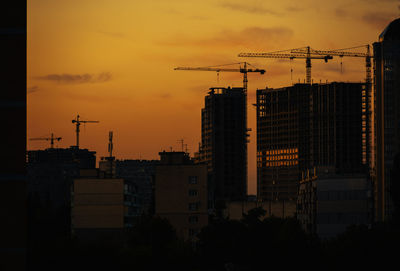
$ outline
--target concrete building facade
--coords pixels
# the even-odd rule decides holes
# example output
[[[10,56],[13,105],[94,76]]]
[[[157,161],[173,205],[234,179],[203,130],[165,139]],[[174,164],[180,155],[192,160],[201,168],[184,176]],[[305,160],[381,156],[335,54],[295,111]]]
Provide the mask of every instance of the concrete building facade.
[[[71,191],[74,178],[79,178],[81,169],[94,169],[96,157],[93,151],[73,147],[65,149],[53,148],[41,150],[28,151],[27,160],[28,208],[29,240],[33,249],[38,245],[45,242],[63,242],[70,237],[71,229]]]
[[[109,157],[105,157],[105,159],[102,159],[99,163],[99,169],[106,172],[111,173],[111,176],[115,178],[123,178],[132,185],[134,185],[137,193],[138,201],[138,213],[143,214],[154,214],[154,190],[155,168],[159,161],[157,160],[119,160],[109,159]]]
[[[137,217],[137,213],[135,209],[136,196],[136,192],[133,186],[128,183],[123,179],[93,178],[80,178],[74,180],[74,184],[72,200],[72,224],[74,230],[85,229],[96,229],[100,228],[111,229],[120,229],[130,227],[134,224],[133,219]]]
[[[265,201],[278,201],[296,204],[299,183],[302,172],[315,166],[330,166],[334,168],[336,173],[355,172],[367,172],[366,145],[368,135],[365,125],[366,104],[363,104],[363,97],[366,93],[365,84],[357,83],[339,83],[335,82],[327,84],[296,84],[292,86],[278,89],[257,89],[257,179],[258,199]]]
[[[160,152],[160,164],[156,166],[155,191],[155,213],[156,215],[167,219],[176,230],[179,238],[186,240],[195,240],[196,236],[204,226],[208,225],[208,205],[207,176],[207,165],[203,164],[196,164],[190,159],[188,154],[183,152],[164,152]]]
[[[332,238],[345,231],[348,226],[355,225],[371,225],[372,219],[373,202],[371,191],[371,183],[365,174],[336,174],[334,167],[318,167],[320,168],[304,172],[299,187],[299,193],[297,201],[297,218],[301,224],[304,230],[311,234],[317,235],[319,238],[324,239]]]
[[[228,201],[245,200],[247,193],[247,138],[246,115],[246,98],[243,88],[209,88],[211,90],[205,98],[205,104],[201,114],[202,125],[201,136],[201,144],[197,159],[199,161],[207,164],[209,173],[209,183],[210,197],[214,200]]]
[[[400,19],[396,19],[388,25],[379,37],[379,41],[373,44],[374,56],[374,73],[375,103],[375,112],[376,158],[373,167],[375,175],[374,178],[375,217],[377,221],[382,221],[390,218],[392,211],[392,202],[390,196],[390,192],[392,181],[392,174],[394,157],[400,153]]]

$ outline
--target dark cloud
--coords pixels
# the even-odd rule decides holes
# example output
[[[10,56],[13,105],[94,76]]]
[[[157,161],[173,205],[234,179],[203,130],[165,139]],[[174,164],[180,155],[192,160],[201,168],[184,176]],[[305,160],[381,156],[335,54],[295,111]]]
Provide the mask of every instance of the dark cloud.
[[[253,5],[249,3],[242,4],[236,3],[232,3],[224,2],[219,4],[221,7],[237,11],[255,14],[261,14],[280,15],[280,14],[270,9],[267,9],[263,7],[260,5]]]
[[[169,93],[164,93],[159,96],[164,99],[168,99],[172,97],[173,96]]]
[[[294,33],[291,29],[284,27],[272,27],[268,28],[258,27],[250,27],[239,31],[225,30],[221,31],[213,36],[208,38],[191,38],[183,36],[182,35],[172,38],[168,41],[159,42],[160,45],[175,46],[189,46],[208,47],[210,46],[214,48],[219,47],[226,47],[230,48],[235,47],[239,47],[262,50],[270,49],[279,47],[293,37]]]
[[[97,74],[64,74],[51,74],[43,76],[37,77],[35,78],[37,79],[51,81],[56,82],[62,84],[72,84],[93,83],[98,83],[110,81],[112,77],[110,72],[104,72],[103,73]]]
[[[297,12],[302,11],[305,9],[295,6],[290,6],[286,8],[287,11],[292,12]]]
[[[29,94],[35,92],[39,90],[38,86],[31,86],[33,87],[28,87],[27,90],[28,95]]]
[[[378,29],[383,31],[386,26],[394,19],[397,17],[395,12],[381,12],[377,11],[375,12],[369,12],[365,13],[362,17],[362,20],[366,23]]]
[[[347,17],[347,11],[344,9],[340,8],[336,8],[335,11],[335,15],[340,18],[344,18]]]

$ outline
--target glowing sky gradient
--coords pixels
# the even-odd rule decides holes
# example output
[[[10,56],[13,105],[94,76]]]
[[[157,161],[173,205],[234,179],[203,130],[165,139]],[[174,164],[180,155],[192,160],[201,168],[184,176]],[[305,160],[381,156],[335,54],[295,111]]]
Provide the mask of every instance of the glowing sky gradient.
[[[81,119],[100,120],[100,124],[89,124],[81,127],[80,146],[97,152],[98,158],[107,155],[108,131],[114,131],[114,155],[120,159],[158,159],[158,151],[171,149],[180,150],[179,139],[183,138],[191,154],[197,150],[201,135],[201,109],[209,87],[220,86],[242,86],[242,75],[238,73],[221,73],[218,82],[216,72],[173,71],[176,66],[206,66],[247,61],[259,68],[266,69],[266,75],[249,74],[248,123],[251,128],[249,150],[249,193],[256,193],[256,121],[254,104],[256,88],[287,86],[291,84],[290,70],[293,66],[293,78],[296,82],[305,78],[305,64],[303,60],[283,60],[236,57],[239,52],[265,52],[310,46],[316,49],[338,49],[374,43],[384,28],[392,20],[400,16],[398,0],[344,0],[326,1],[312,0],[292,1],[174,0],[165,1],[159,0],[138,1],[129,0],[29,0],[28,5],[27,61],[28,115],[27,138],[47,136],[53,133],[64,138],[55,146],[68,147],[75,144],[75,129],[71,121],[79,112]],[[340,59],[334,59],[326,64],[321,61],[313,61],[312,76],[315,81],[363,81],[365,76],[364,59],[344,58],[342,74],[340,70]],[[41,149],[50,146],[48,141],[27,141],[28,149]]]

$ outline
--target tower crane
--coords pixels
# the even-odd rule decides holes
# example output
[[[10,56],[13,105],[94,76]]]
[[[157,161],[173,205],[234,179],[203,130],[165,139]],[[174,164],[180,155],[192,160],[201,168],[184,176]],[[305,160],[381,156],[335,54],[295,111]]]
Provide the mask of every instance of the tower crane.
[[[370,89],[370,86],[372,82],[371,69],[371,58],[373,58],[370,51],[370,45],[361,45],[363,46],[359,46],[348,48],[332,50],[316,50],[309,47],[300,48],[291,50],[292,53],[299,53],[304,54],[309,53],[313,55],[317,55],[326,56],[326,55],[333,56],[338,56],[342,58],[345,57],[361,57],[365,58],[366,62],[366,82],[368,90]],[[345,50],[349,50],[358,48],[362,48],[363,47],[367,48],[366,49],[366,53],[359,52],[355,52],[343,51]]]
[[[54,135],[55,134],[51,133],[51,137],[37,138],[30,138],[30,140],[44,140],[49,141],[50,139],[50,144],[51,148],[54,148],[54,140],[60,141],[63,138],[61,137],[54,137]]]
[[[248,69],[247,67],[248,63],[250,65],[252,64],[245,62],[238,62],[240,63],[236,63],[221,65],[202,67],[178,67],[173,69],[176,70],[182,70],[203,71],[216,71],[217,73],[222,72],[238,72],[243,73],[243,88],[246,95],[247,95],[247,82],[248,84],[247,73],[250,72],[257,72],[261,74],[262,74],[266,73],[264,69]],[[242,67],[238,68],[222,68],[220,67],[231,65],[235,65],[238,64],[240,65],[243,64],[243,69]]]
[[[238,72],[243,73],[243,89],[245,97],[245,119],[246,121],[245,126],[248,132],[247,125],[247,94],[248,82],[247,73],[250,72],[254,72],[258,73],[263,74],[266,72],[264,69],[249,69],[248,70],[247,65],[251,65],[250,63],[246,62],[238,62],[240,63],[236,63],[220,65],[201,67],[178,67],[173,69],[176,70],[181,70],[202,71],[214,71],[218,73],[219,75],[219,72]],[[244,64],[238,68],[223,68],[221,67],[232,65],[236,65],[238,64],[240,65]]]
[[[311,84],[311,59],[322,59],[326,62],[334,57],[328,54],[324,55],[318,54],[313,54],[311,49],[308,45],[308,47],[304,47],[297,49],[292,49],[281,51],[265,53],[241,53],[237,56],[242,57],[251,57],[274,58],[286,58],[292,60],[296,58],[302,59],[306,59],[306,80],[307,84]],[[294,51],[304,49],[304,51]]]
[[[370,149],[367,141],[370,134],[370,129],[368,124],[370,121],[372,109],[368,106],[373,104],[372,86],[371,65],[371,58],[373,58],[370,51],[370,44],[348,48],[332,50],[321,50],[309,49],[313,55],[324,55],[339,56],[340,58],[347,57],[360,57],[365,58],[365,64],[366,72],[365,83],[366,89],[362,93],[362,110],[363,118],[362,122],[363,132],[363,140],[362,144],[363,160],[366,164],[369,163],[369,155]],[[366,48],[366,53],[346,51],[347,50],[357,49],[362,47]],[[300,48],[291,51],[298,53],[305,53],[304,48]]]
[[[79,148],[79,137],[80,127],[81,123],[99,123],[99,121],[79,120],[80,116],[78,115],[77,114],[77,118],[73,120],[72,119],[72,123],[76,123],[76,147]]]

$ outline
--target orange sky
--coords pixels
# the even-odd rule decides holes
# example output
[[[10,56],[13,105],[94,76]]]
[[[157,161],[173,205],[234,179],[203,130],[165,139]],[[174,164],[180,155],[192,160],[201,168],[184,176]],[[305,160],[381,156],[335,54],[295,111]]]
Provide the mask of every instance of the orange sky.
[[[316,49],[338,49],[373,43],[387,24],[399,15],[400,0],[342,0],[330,1],[308,0],[296,1],[282,0],[278,1],[188,0],[150,0],[146,1],[124,0],[32,0],[28,2],[27,64],[28,114],[27,138],[48,136],[52,133],[63,138],[57,147],[68,147],[75,144],[75,129],[71,121],[80,113],[81,119],[100,120],[99,124],[88,124],[81,128],[80,146],[97,152],[98,157],[107,155],[108,131],[114,131],[114,155],[120,159],[158,159],[158,152],[171,147],[180,151],[179,139],[183,138],[191,154],[196,151],[200,138],[200,112],[209,87],[220,86],[242,86],[242,75],[238,73],[221,73],[218,82],[216,72],[173,71],[176,66],[206,66],[247,61],[259,68],[266,69],[266,75],[249,74],[248,122],[251,129],[249,149],[249,193],[256,193],[256,124],[254,104],[256,88],[287,86],[291,84],[290,70],[293,66],[293,81],[304,80],[305,74],[304,60],[282,60],[236,57],[239,52],[265,52],[310,46]],[[343,74],[340,70],[340,60],[334,59],[327,64],[317,60],[313,62],[312,76],[315,81],[362,81],[365,76],[363,59],[347,58],[343,60]],[[28,149],[41,149],[50,146],[47,141],[27,141]]]

